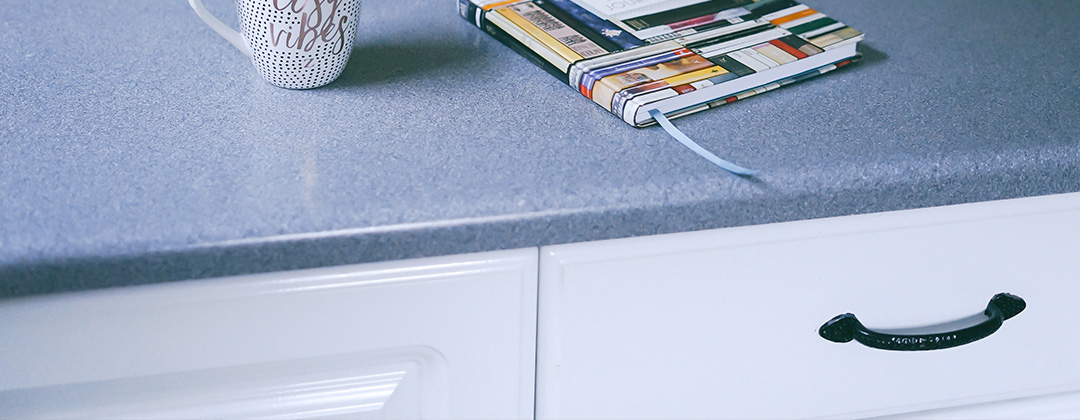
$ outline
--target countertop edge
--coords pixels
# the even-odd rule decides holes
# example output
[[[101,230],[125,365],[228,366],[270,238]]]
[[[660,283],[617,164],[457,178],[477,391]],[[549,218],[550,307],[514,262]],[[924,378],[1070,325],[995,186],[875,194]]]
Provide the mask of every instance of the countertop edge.
[[[732,201],[704,201],[660,208],[610,209],[530,215],[518,218],[479,219],[408,227],[383,226],[376,229],[275,238],[258,238],[230,243],[117,256],[73,258],[56,261],[31,261],[0,266],[0,299],[241,275],[543,246],[796,221],[1077,192],[1080,185],[1080,165],[1061,164],[1046,168],[1025,167],[988,174],[969,173],[942,179],[932,173],[917,181],[900,181],[857,192],[842,189],[768,196]],[[1016,179],[1023,179],[1024,189],[1002,188],[1014,184]]]

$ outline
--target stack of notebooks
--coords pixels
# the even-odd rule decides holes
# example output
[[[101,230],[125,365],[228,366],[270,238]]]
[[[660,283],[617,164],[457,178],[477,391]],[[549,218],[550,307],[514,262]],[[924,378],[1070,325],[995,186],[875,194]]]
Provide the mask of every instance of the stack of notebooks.
[[[792,0],[459,0],[460,15],[557,77],[627,123],[640,128],[657,123],[658,115],[673,118],[723,105],[829,72],[857,60],[856,43],[864,38],[862,33]]]

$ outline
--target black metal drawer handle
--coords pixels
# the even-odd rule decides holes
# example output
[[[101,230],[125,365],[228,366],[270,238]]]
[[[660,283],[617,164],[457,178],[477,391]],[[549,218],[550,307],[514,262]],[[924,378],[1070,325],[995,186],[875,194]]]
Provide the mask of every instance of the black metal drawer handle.
[[[919,351],[944,349],[965,345],[989,336],[997,331],[1002,325],[1004,321],[1013,317],[1026,309],[1026,302],[1020,297],[1006,293],[999,293],[992,298],[984,313],[988,319],[972,326],[948,332],[905,335],[898,335],[879,332],[868,329],[859,322],[855,315],[849,313],[837,316],[823,325],[819,330],[820,336],[832,342],[844,343],[855,340],[866,346],[879,349],[895,351]]]

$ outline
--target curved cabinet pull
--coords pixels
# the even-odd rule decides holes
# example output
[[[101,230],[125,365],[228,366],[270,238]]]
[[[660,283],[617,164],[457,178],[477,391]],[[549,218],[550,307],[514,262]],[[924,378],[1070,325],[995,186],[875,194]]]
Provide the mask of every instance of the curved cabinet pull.
[[[964,345],[985,338],[997,331],[1002,325],[1004,321],[1013,317],[1026,309],[1026,302],[1020,297],[1006,293],[999,293],[992,298],[984,313],[988,319],[976,325],[949,332],[911,335],[896,335],[870,330],[860,323],[854,314],[849,313],[837,316],[823,325],[819,330],[820,336],[830,341],[844,343],[855,340],[866,346],[879,349],[895,351],[919,351],[944,349]]]

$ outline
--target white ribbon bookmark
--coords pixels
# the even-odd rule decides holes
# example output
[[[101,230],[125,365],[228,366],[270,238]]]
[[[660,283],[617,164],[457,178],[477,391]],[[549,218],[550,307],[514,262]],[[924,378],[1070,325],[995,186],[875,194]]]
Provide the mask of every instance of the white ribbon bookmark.
[[[668,118],[661,112],[657,109],[653,109],[648,112],[667,132],[670,135],[692,151],[714,164],[725,170],[737,175],[744,176],[753,176],[760,171],[745,168],[720,158],[702,147],[687,136],[672,124]]]

